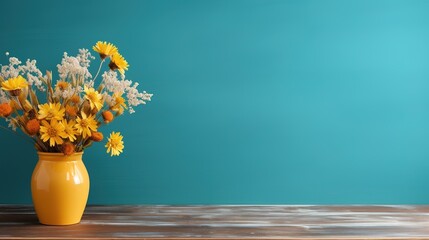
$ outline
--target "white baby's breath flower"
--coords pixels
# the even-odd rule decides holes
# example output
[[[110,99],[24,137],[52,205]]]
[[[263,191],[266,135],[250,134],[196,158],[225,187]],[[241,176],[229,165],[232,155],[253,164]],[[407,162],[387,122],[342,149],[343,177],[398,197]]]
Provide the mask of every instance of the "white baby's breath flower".
[[[61,92],[61,97],[65,99],[70,98],[72,96],[73,96],[74,93],[75,92],[70,89],[67,89]]]
[[[32,73],[36,76],[39,77],[43,77],[43,76],[42,72],[38,69],[36,65],[37,61],[35,60],[33,60],[27,59],[26,64],[24,65],[19,66],[18,68],[21,72],[25,72]]]
[[[103,80],[102,81],[107,91],[113,93],[122,93],[130,86],[132,82],[130,81],[124,80],[120,80],[119,81],[117,72],[113,71],[105,71],[102,76]]]
[[[9,65],[2,66],[1,69],[1,76],[5,79],[17,77],[19,74],[19,66],[22,62],[18,59],[15,57],[10,57],[9,60]]]
[[[10,57],[9,59],[10,65],[16,66],[21,64],[22,63],[18,58],[14,57]]]
[[[79,53],[76,57],[82,67],[89,68],[90,66],[91,59],[95,59],[95,57],[91,55],[91,54],[88,49],[79,49]]]
[[[55,88],[53,95],[54,98],[58,98],[62,97],[62,90],[58,89],[60,88]]]
[[[78,55],[78,57],[74,57],[68,56],[67,52],[65,52],[62,59],[61,64],[58,64],[57,66],[60,77],[60,78],[64,80],[68,78],[72,78],[72,76],[79,77],[77,76],[82,76],[85,80],[91,78],[92,78],[92,76],[88,69],[89,63],[87,58],[90,54],[82,55]]]
[[[14,131],[16,131],[17,127],[18,127],[16,122],[9,118],[5,118],[5,121],[8,122],[8,127],[12,129]]]
[[[3,66],[1,67],[0,74],[4,79],[13,78],[21,75],[25,77],[30,87],[31,86],[35,86],[41,91],[45,90],[43,83],[40,79],[44,77],[42,73],[37,67],[36,64],[36,60],[32,60],[28,59],[25,64],[21,65],[22,63],[18,58],[14,57],[9,57],[9,65]]]
[[[143,101],[151,101],[151,96],[152,98],[153,94],[148,93],[145,91],[143,91],[142,98]]]
[[[2,103],[9,102],[9,98],[7,94],[1,89],[0,90],[0,104]]]
[[[72,75],[81,74],[79,73],[83,72],[80,65],[78,60],[76,58],[67,56],[69,55],[65,51],[61,62],[62,63],[57,65],[58,71],[61,79],[65,79]]]
[[[105,91],[102,95],[104,100],[106,104],[110,106],[114,106],[115,105],[115,101],[114,101],[113,97],[106,92]]]
[[[19,66],[18,68],[21,73],[26,73],[26,77],[29,85],[31,86],[35,86],[41,91],[45,91],[45,89],[43,85],[43,82],[39,79],[43,78],[43,76],[42,72],[38,69],[36,65],[37,61],[33,60],[27,59],[26,64],[24,65]]]
[[[84,88],[81,86],[77,86],[76,89],[77,87],[77,92],[80,93],[84,92]]]
[[[85,86],[88,88],[93,88],[94,86],[94,80],[88,80],[90,81],[85,81],[84,83],[84,87]]]
[[[76,89],[71,87],[63,91],[63,98],[70,98],[76,93]]]
[[[56,98],[65,98],[63,99],[70,98],[75,93],[73,89],[71,88],[63,90],[62,90],[58,88],[57,87],[54,91],[53,97],[54,96]]]
[[[120,81],[116,72],[112,71],[108,71],[103,73],[102,77],[103,79],[103,83],[107,92],[112,93],[117,93],[121,94],[125,93],[127,98],[129,113],[134,113],[135,111],[133,107],[135,107],[141,104],[146,104],[146,101],[150,101],[153,94],[151,94],[144,92],[143,93],[139,92],[137,88],[139,84],[136,82],[133,84],[132,80],[128,80],[122,75]],[[115,104],[113,99],[108,99],[108,97],[105,97],[105,101],[111,106]]]

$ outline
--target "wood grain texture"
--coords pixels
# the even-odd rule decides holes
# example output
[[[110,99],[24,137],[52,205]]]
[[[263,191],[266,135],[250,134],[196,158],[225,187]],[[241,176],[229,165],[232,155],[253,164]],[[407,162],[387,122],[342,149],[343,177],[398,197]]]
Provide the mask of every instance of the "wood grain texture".
[[[45,226],[39,224],[31,206],[22,206],[0,205],[0,239],[172,239],[325,239],[429,239],[429,206],[413,206],[409,205],[387,206],[298,206],[294,205],[276,206],[227,206],[223,205],[209,206],[88,206],[81,223],[77,225],[67,226]]]

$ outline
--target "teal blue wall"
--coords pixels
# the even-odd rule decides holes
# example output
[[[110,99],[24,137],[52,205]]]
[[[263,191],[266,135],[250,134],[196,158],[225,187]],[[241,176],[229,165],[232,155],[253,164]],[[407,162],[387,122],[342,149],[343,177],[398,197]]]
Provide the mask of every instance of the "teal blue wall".
[[[115,43],[130,63],[129,78],[140,82],[142,88],[156,95],[151,103],[138,109],[137,113],[115,120],[105,132],[118,128],[125,137],[126,150],[120,157],[110,158],[105,152],[103,144],[87,149],[85,159],[92,181],[89,203],[112,204],[310,204],[429,203],[429,1],[341,1],[231,0],[201,1],[105,1],[2,1],[0,18],[0,63],[6,63],[6,51],[22,59],[36,58],[41,68],[55,70],[64,50],[74,55],[79,47],[89,48],[99,39]],[[29,181],[36,159],[35,150],[21,138],[3,131],[0,135],[0,203],[31,203]]]

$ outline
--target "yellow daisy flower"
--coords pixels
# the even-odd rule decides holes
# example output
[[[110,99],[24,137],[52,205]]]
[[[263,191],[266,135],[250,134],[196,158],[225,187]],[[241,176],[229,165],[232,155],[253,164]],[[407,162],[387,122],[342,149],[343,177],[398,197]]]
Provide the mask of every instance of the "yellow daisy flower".
[[[116,132],[112,132],[110,135],[110,136],[106,145],[105,146],[107,149],[107,153],[111,152],[111,156],[119,156],[120,153],[123,152],[124,146],[124,144],[122,140],[123,138],[124,137],[120,135],[120,132],[114,133]]]
[[[66,105],[65,110],[65,111],[68,115],[69,117],[73,117],[73,118],[77,116],[78,108],[75,106]]]
[[[38,105],[39,109],[39,114],[38,118],[41,119],[51,120],[50,119],[62,120],[64,116],[65,110],[66,109],[62,108],[60,103],[46,103],[42,105]]]
[[[118,51],[117,47],[110,43],[99,41],[98,41],[94,47],[93,45],[93,50],[99,53],[101,59],[105,59],[107,56],[111,56],[116,53],[118,52]]]
[[[120,94],[116,93],[113,95],[114,105],[110,108],[115,111],[123,110],[123,108],[127,109],[127,104],[126,106],[125,99]]]
[[[72,103],[77,104],[81,103],[80,102],[80,97],[77,95],[73,95],[70,99]]]
[[[12,96],[17,96],[21,93],[21,89],[26,88],[28,85],[27,81],[21,76],[20,75],[14,78],[9,78],[8,80],[1,83],[1,89],[6,90],[4,91],[9,91]]]
[[[57,144],[61,144],[64,142],[62,138],[66,138],[67,136],[65,132],[64,131],[64,126],[57,121],[56,119],[52,119],[49,124],[49,122],[45,120],[42,121],[42,126],[40,126],[40,130],[41,138],[43,142],[47,142],[49,139],[49,143],[51,147],[56,145]]]
[[[129,65],[122,55],[118,53],[114,53],[111,58],[111,62],[109,64],[109,68],[113,71],[118,70],[123,76],[125,70],[128,70]]]
[[[81,117],[78,116],[76,120],[75,129],[76,127],[77,132],[83,136],[83,138],[90,137],[92,134],[93,131],[94,133],[97,129],[97,122],[94,117],[94,115],[90,115],[88,116],[83,112],[81,112]]]
[[[78,135],[78,133],[75,127],[76,123],[74,120],[66,121],[68,120],[64,119],[61,122],[61,123],[64,127],[64,131],[67,136],[68,139],[72,142],[74,142],[76,139],[76,135]]]
[[[85,94],[85,99],[87,99],[88,100],[90,104],[91,110],[95,107],[98,111],[99,110],[101,109],[103,105],[102,100],[102,95],[97,92],[94,88],[87,88],[85,85],[84,90]]]

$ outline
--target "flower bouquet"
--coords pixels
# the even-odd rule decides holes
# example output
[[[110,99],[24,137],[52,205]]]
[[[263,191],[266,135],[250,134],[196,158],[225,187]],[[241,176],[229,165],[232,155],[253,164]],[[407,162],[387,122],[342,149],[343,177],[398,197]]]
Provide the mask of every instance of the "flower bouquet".
[[[73,224],[79,222],[86,204],[89,188],[89,177],[81,159],[83,151],[93,143],[103,141],[103,135],[99,130],[102,125],[108,124],[123,114],[126,110],[130,113],[134,113],[134,107],[151,100],[152,94],[141,92],[137,89],[139,83],[126,79],[125,72],[129,67],[128,63],[113,44],[99,41],[93,46],[93,50],[98,53],[101,61],[94,78],[89,69],[91,61],[96,58],[86,49],[79,49],[79,53],[74,57],[64,53],[61,63],[57,65],[59,76],[54,83],[52,72],[48,71],[43,75],[36,65],[36,60],[27,60],[24,64],[15,57],[10,57],[8,65],[1,66],[0,77],[0,116],[6,120],[12,130],[21,129],[34,144],[39,156],[39,160],[33,173],[32,180],[32,190],[33,202],[40,221],[45,224],[60,225]],[[124,152],[123,135],[118,132],[111,132],[105,146],[112,157]],[[97,80],[105,62],[109,62],[99,81]]]
[[[67,155],[82,151],[94,142],[99,142],[103,140],[103,134],[97,130],[101,125],[109,123],[122,114],[126,108],[132,114],[135,107],[151,100],[152,94],[137,91],[138,83],[125,79],[124,73],[129,67],[128,63],[113,44],[104,42],[97,42],[93,49],[100,55],[101,63],[94,78],[88,69],[91,61],[95,57],[86,49],[80,49],[76,58],[64,53],[61,64],[57,64],[59,79],[53,84],[51,71],[47,71],[45,75],[36,67],[36,60],[27,60],[25,64],[14,57],[10,57],[9,64],[1,67],[0,78],[1,87],[0,94],[0,116],[6,119],[13,130],[19,128],[34,141],[36,149],[41,152],[61,152]],[[124,147],[121,134],[117,132],[112,132],[105,146],[112,156],[118,155],[122,152]],[[102,80],[96,86],[96,81],[104,62],[109,59],[108,70],[101,75]],[[41,95],[35,92],[46,94],[45,103],[39,99]],[[118,79],[118,71],[121,75]]]

